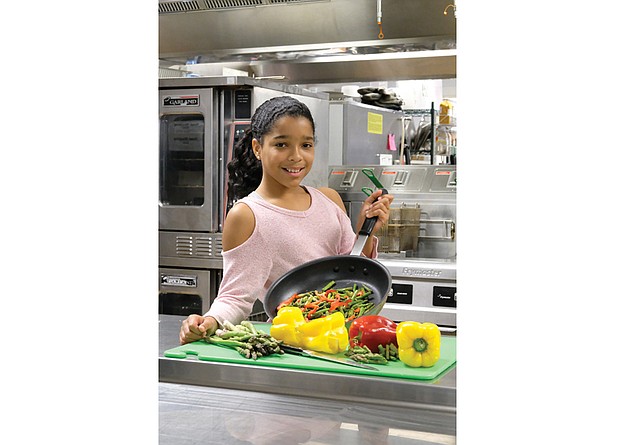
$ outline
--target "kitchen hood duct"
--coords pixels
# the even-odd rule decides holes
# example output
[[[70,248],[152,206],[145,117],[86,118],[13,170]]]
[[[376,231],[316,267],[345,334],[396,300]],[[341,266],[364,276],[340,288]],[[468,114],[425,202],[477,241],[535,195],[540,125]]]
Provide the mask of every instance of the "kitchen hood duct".
[[[351,82],[372,82],[379,79],[385,81],[436,79],[445,79],[456,78],[456,50],[433,50],[396,53],[379,53],[379,54],[300,58],[292,62],[284,60],[260,61],[254,61],[249,63],[249,69],[256,77],[280,77],[284,82],[302,83],[300,84]]]
[[[327,2],[332,0],[159,0],[159,14],[164,14],[190,12],[214,10],[224,10],[262,6],[291,4],[308,3]]]
[[[445,3],[434,0],[392,0],[383,3],[381,20],[385,39],[377,39],[377,0],[199,0],[183,1],[159,0],[159,60],[169,66],[199,64],[229,64],[244,65],[240,69],[258,77],[285,77],[289,83],[349,82],[388,79],[402,80],[452,78],[456,77],[456,18],[444,14]]]
[[[203,5],[197,1],[189,0],[191,1],[176,1],[159,1],[159,14],[176,13],[195,11],[198,11],[204,9]]]
[[[257,48],[273,48],[309,46],[335,47],[340,42],[359,42],[359,46],[367,46],[371,40],[373,45],[385,46],[387,41],[410,41],[434,43],[456,40],[456,19],[443,14],[445,4],[434,0],[391,0],[388,4],[383,2],[382,23],[385,40],[377,39],[376,0],[311,0],[299,1],[285,0],[281,3],[274,3],[275,0],[260,0],[261,6],[251,7],[241,7],[240,0],[220,0],[207,6],[207,0],[192,0],[187,2],[159,0],[160,10],[181,11],[186,8],[186,13],[159,13],[159,59],[186,60],[200,56],[204,59],[218,53],[228,53]],[[201,10],[194,10],[196,3]],[[442,49],[453,49],[442,45]]]

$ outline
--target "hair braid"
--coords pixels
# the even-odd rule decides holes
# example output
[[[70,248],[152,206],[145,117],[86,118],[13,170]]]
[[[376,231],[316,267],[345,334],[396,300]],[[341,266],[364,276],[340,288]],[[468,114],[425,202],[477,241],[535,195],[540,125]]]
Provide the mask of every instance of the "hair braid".
[[[276,121],[284,116],[305,117],[310,121],[314,133],[315,125],[311,112],[305,104],[289,96],[279,96],[266,101],[257,108],[251,120],[251,126],[245,132],[242,139],[235,144],[231,161],[227,164],[228,176],[228,202],[230,207],[237,200],[247,196],[258,187],[262,178],[262,165],[256,158],[252,150],[252,139],[256,139],[263,144],[263,136],[271,131]]]

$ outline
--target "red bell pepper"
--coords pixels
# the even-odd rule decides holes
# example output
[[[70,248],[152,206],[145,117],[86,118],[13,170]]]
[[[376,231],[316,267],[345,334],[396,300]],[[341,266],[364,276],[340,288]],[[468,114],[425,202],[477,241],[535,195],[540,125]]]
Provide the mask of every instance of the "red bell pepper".
[[[367,346],[373,353],[379,353],[379,345],[388,346],[391,342],[394,346],[398,346],[396,333],[397,323],[388,318],[377,315],[365,315],[353,320],[349,329],[349,343],[351,347],[360,346]]]

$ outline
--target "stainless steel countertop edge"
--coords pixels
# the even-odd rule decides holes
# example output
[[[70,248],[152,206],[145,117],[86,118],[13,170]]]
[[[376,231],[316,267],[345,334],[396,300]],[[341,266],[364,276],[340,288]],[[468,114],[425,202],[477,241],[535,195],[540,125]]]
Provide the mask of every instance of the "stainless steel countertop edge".
[[[342,401],[365,402],[372,400],[373,404],[380,404],[394,407],[423,409],[456,413],[456,387],[441,386],[433,383],[346,374],[330,373],[282,368],[201,361],[193,359],[178,359],[159,357],[159,382],[184,384],[263,392],[267,393],[302,396],[330,399]],[[455,372],[454,366],[443,374]]]

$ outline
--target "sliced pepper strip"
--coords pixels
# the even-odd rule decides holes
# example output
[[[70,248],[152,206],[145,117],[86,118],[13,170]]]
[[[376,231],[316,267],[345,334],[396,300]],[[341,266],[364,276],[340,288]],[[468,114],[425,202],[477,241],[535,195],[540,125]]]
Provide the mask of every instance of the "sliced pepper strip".
[[[307,302],[304,306],[305,309],[311,309],[306,313],[306,317],[310,318],[310,316],[314,314],[318,309],[319,307],[318,303],[310,302],[308,304]]]
[[[330,311],[334,311],[336,309],[341,306],[346,306],[348,305],[353,301],[350,299],[343,301],[333,301],[330,306]]]
[[[399,357],[402,362],[411,367],[431,367],[439,360],[440,354],[441,334],[437,325],[428,322],[422,323],[411,321],[405,321],[398,324],[396,330]]]
[[[277,306],[277,310],[281,309],[282,307],[287,306],[293,303],[294,300],[298,298],[298,294],[294,294],[288,299],[284,301]]]

